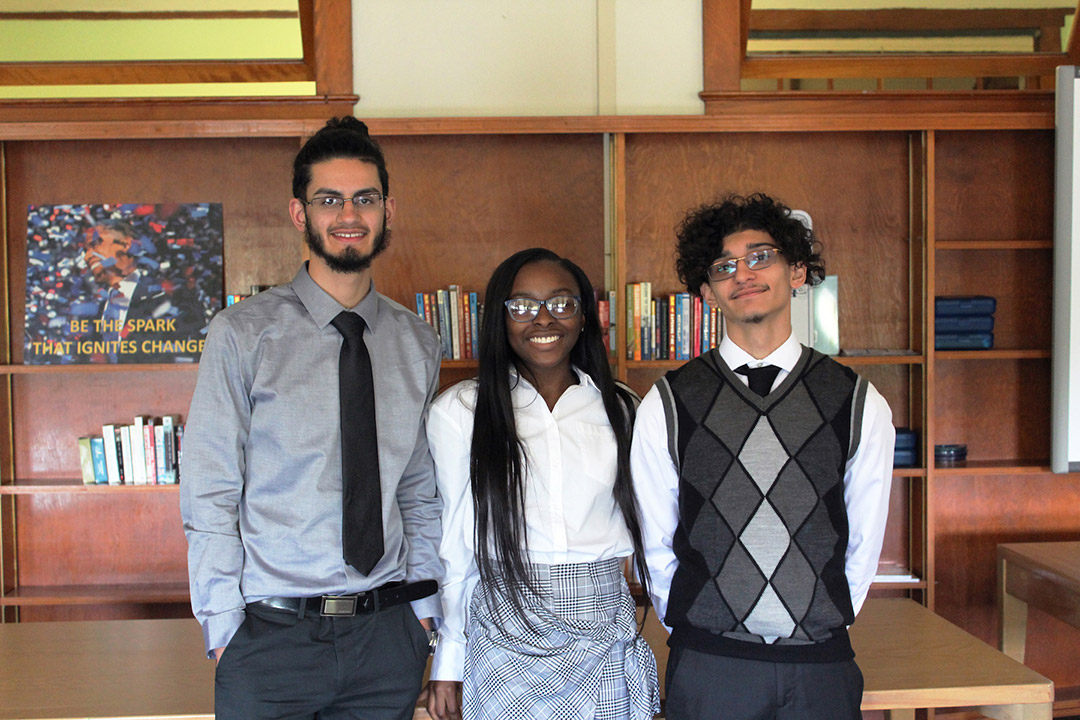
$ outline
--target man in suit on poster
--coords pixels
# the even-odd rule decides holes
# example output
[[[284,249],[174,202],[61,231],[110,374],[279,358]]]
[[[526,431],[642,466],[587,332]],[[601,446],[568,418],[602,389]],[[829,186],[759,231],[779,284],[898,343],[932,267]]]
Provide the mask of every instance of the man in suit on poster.
[[[799,344],[792,331],[790,309],[793,290],[824,278],[824,265],[812,232],[785,206],[762,194],[731,197],[689,213],[678,231],[677,269],[688,290],[722,311],[727,330],[720,346],[662,377],[644,398],[638,413],[631,456],[655,609],[670,631],[666,689],[668,717],[677,720],[716,717],[728,719],[859,720],[863,683],[847,634],[875,575],[884,535],[891,478],[894,436],[889,405],[871,384],[832,359]]]
[[[395,208],[382,151],[361,122],[347,117],[333,120],[307,141],[295,159],[290,218],[307,243],[310,257],[290,283],[260,293],[219,313],[210,326],[185,434],[181,512],[188,541],[192,606],[203,627],[207,654],[217,660],[215,705],[217,718],[358,718],[396,720],[412,718],[440,606],[436,584],[442,573],[438,552],[441,510],[425,430],[426,411],[438,385],[441,350],[433,330],[409,310],[374,291],[371,263],[388,245]]]
[[[110,349],[106,353],[112,362],[153,362],[158,354],[151,350],[168,342],[185,349],[163,353],[171,360],[179,356],[198,358],[198,352],[187,342],[201,339],[209,315],[193,291],[183,285],[166,284],[149,269],[139,265],[139,234],[129,222],[116,219],[99,221],[85,233],[82,259],[104,297],[98,316],[92,319],[93,332],[87,340],[105,342]],[[122,347],[118,344],[124,340],[131,340]]]

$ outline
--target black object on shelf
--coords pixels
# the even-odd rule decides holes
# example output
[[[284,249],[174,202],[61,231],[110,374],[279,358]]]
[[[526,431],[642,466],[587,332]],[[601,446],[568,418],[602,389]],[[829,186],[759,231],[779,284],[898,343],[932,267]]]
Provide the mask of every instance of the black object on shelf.
[[[935,463],[945,465],[965,461],[967,457],[967,448],[966,444],[939,444],[934,446]]]

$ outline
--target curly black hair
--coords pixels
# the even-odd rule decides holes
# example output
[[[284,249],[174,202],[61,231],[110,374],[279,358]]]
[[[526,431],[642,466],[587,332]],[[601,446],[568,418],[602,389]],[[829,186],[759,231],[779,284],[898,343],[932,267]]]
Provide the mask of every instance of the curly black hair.
[[[810,228],[797,217],[793,217],[789,207],[762,193],[754,193],[747,196],[729,194],[716,202],[704,205],[689,212],[677,228],[676,267],[680,280],[691,294],[700,296],[700,288],[707,280],[707,270],[723,252],[725,238],[732,234],[746,230],[758,230],[769,234],[788,263],[805,267],[808,286],[818,285],[826,275],[820,244]]]

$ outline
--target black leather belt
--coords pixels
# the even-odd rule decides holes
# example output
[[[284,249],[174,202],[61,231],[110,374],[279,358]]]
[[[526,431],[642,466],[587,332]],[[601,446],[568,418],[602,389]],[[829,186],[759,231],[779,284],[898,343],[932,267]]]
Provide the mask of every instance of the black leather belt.
[[[271,597],[252,603],[267,609],[295,614],[301,619],[308,613],[328,617],[350,617],[360,614],[377,612],[384,608],[421,599],[435,594],[439,588],[436,580],[425,580],[412,583],[391,583],[372,590],[350,595],[328,595],[302,598],[282,597]]]

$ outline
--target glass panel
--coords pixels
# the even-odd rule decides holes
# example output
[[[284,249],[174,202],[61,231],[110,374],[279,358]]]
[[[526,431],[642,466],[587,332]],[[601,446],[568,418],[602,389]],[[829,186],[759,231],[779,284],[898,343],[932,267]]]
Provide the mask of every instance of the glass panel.
[[[297,0],[266,0],[246,9],[221,9],[205,3],[172,3],[168,11],[148,10],[125,12],[50,11],[37,2],[34,12],[0,12],[0,62],[234,60],[302,59],[302,44]]]
[[[748,54],[835,53],[1016,53],[1061,52],[1067,39],[1076,5],[1070,0],[912,0],[898,3],[894,0],[752,0]]]

